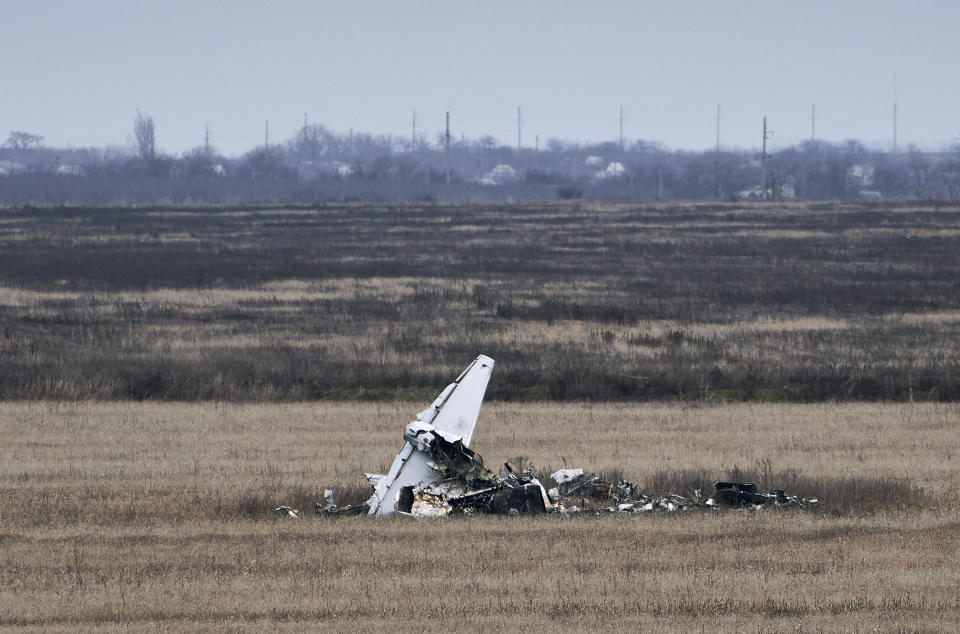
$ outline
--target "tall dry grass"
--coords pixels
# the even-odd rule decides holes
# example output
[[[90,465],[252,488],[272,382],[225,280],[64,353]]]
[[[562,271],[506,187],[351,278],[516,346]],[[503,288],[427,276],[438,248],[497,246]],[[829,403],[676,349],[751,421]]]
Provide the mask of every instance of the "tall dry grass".
[[[170,522],[211,518],[263,517],[281,503],[304,507],[322,498],[322,489],[333,486],[359,503],[367,490],[363,472],[386,472],[400,445],[403,426],[425,404],[409,402],[266,405],[42,402],[0,404],[4,437],[9,439],[0,450],[0,479],[6,491],[6,525],[14,527]],[[483,409],[474,447],[493,467],[521,455],[545,475],[560,467],[580,467],[631,480],[650,492],[721,477],[737,470],[771,488],[800,476],[827,486],[844,478],[904,480],[926,491],[925,506],[952,508],[960,480],[955,464],[960,448],[958,405],[925,404],[707,405],[659,404],[488,404]],[[790,491],[808,497],[829,498],[821,490]]]
[[[266,629],[374,632],[477,629],[485,631],[718,631],[955,631],[959,624],[956,518],[922,517],[836,519],[798,514],[735,514],[558,521],[554,518],[478,518],[433,522],[370,521],[359,517],[337,521],[203,522],[139,529],[103,528],[81,532],[62,530],[5,540],[0,612],[4,625],[33,626],[46,631],[88,631],[93,629],[259,631]]]
[[[385,470],[399,445],[402,427],[423,402],[270,405],[117,403],[0,403],[0,487],[4,502],[0,516],[0,624],[56,631],[100,629],[418,631],[425,627],[547,631],[806,630],[847,631],[900,628],[950,631],[960,625],[957,492],[960,474],[954,466],[959,445],[957,406],[930,404],[707,405],[671,404],[485,404],[473,446],[492,464],[521,454],[545,470],[567,465],[620,473],[645,486],[680,480],[685,471],[726,472],[736,465],[777,473],[794,472],[814,483],[842,477],[907,479],[927,493],[919,505],[891,503],[883,509],[819,513],[775,512],[591,518],[477,518],[432,522],[379,521],[362,518],[288,520],[271,512],[281,502],[305,507],[331,485],[362,492],[362,471]]]

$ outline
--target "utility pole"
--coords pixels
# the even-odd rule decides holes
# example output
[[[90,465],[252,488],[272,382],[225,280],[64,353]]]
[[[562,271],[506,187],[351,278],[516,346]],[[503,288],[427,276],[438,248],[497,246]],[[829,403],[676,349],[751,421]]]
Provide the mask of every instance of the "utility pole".
[[[517,111],[517,148],[519,152],[522,148],[522,127],[521,108],[518,104]]]
[[[721,108],[720,104],[716,104],[716,138],[715,151],[718,155],[720,151],[720,132],[721,112]]]
[[[535,152],[538,152],[539,150],[539,136],[537,133],[535,136]]]
[[[264,146],[265,150],[269,150],[269,120],[265,120],[265,133],[264,140],[265,138]]]
[[[811,106],[811,141],[816,141],[816,115],[815,102]]]
[[[717,198],[721,198],[721,192],[719,182],[719,165],[720,143],[720,132],[721,110],[719,102],[716,106],[716,137],[715,152],[713,166],[713,174],[715,194]]]
[[[204,137],[204,155],[209,158],[210,155],[209,130],[208,124],[205,124]]]
[[[622,104],[619,109],[619,127],[618,146],[621,151],[623,151],[624,144],[623,135],[624,111]]]
[[[450,114],[447,110],[446,115],[445,149],[446,177],[446,184],[449,185],[451,178],[450,155]]]
[[[898,106],[897,101],[897,88],[896,75],[894,75],[893,84],[893,154],[896,154],[898,150],[897,131]]]
[[[304,116],[304,120],[302,132],[303,139],[300,145],[300,160],[304,159],[307,151],[308,139],[308,115],[305,111]]]
[[[411,147],[411,151],[414,151],[416,148],[417,134],[416,130],[417,122],[417,118],[416,111],[414,108],[412,118],[412,128]]]
[[[767,140],[772,136],[772,132],[768,131],[767,124],[767,118],[763,116],[763,127],[762,150],[761,156],[762,176],[762,186],[764,199],[767,198],[768,185],[767,180],[767,160],[769,156],[767,152]]]

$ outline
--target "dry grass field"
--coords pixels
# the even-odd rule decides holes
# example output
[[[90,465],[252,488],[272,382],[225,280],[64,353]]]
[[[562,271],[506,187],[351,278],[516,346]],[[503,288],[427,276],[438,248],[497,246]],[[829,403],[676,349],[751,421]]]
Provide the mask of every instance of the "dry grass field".
[[[361,472],[386,469],[399,445],[402,427],[424,402],[290,404],[24,402],[0,404],[0,490],[0,624],[46,631],[111,630],[313,630],[359,632],[476,629],[484,631],[956,631],[960,624],[960,505],[955,496],[960,487],[960,408],[955,404],[692,404],[490,403],[484,406],[474,446],[493,465],[522,454],[544,471],[567,464],[629,477],[646,490],[681,485],[697,471],[723,476],[736,466],[760,479],[791,478],[791,493],[822,496],[825,508],[819,512],[776,511],[592,517],[482,517],[421,521],[276,517],[272,509],[283,502],[304,508],[329,485],[356,498],[366,485]],[[911,499],[876,499],[867,507],[831,505],[830,495],[850,495],[848,478],[855,482],[908,482],[924,491]],[[892,487],[893,498],[908,489]]]
[[[960,622],[960,206],[930,203],[604,204],[575,202],[518,204],[332,204],[278,208],[0,208],[0,629],[47,631],[445,631],[959,631]],[[740,511],[605,517],[479,517],[421,521],[316,518],[310,511],[327,486],[337,488],[341,503],[360,502],[370,492],[362,473],[385,471],[400,445],[403,426],[479,352],[497,359],[474,445],[492,467],[522,458],[543,474],[565,465],[630,479],[644,492],[687,494],[718,479],[746,479],[823,502],[816,511]],[[272,512],[283,503],[307,512],[299,521]]]

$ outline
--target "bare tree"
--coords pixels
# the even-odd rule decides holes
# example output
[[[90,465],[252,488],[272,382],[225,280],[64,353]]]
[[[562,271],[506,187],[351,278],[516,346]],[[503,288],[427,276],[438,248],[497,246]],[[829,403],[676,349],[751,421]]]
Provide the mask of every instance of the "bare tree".
[[[155,129],[154,122],[151,116],[142,114],[138,108],[136,118],[134,122],[134,133],[141,158],[148,164],[152,164],[156,159],[155,136]]]
[[[7,140],[4,144],[5,147],[17,151],[38,149],[42,144],[45,137],[21,131],[11,131]]]

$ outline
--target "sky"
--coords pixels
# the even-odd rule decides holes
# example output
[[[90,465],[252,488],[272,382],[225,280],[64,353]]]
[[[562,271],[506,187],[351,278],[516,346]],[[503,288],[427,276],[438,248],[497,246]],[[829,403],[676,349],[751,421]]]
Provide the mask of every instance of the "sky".
[[[445,111],[450,111],[452,135],[476,138],[489,133],[510,146],[517,143],[517,106],[521,106],[523,146],[553,138],[582,142],[617,140],[620,106],[624,107],[623,137],[660,142],[669,149],[703,150],[715,147],[717,103],[722,148],[759,148],[764,115],[772,132],[771,149],[790,146],[811,137],[811,105],[816,104],[816,138],[831,141],[854,138],[875,149],[890,149],[893,137],[893,105],[896,86],[898,145],[938,150],[960,141],[960,84],[955,75],[960,57],[960,3],[955,0],[654,1],[634,0],[337,1],[169,0],[0,0],[0,141],[13,130],[43,135],[50,146],[130,145],[137,109],[154,118],[158,148],[174,156],[202,144],[206,125],[213,145],[226,155],[238,155],[263,142],[266,120],[273,142],[290,138],[307,117],[340,133],[352,130],[410,138],[412,112],[417,111],[418,128],[432,142],[442,130]]]

